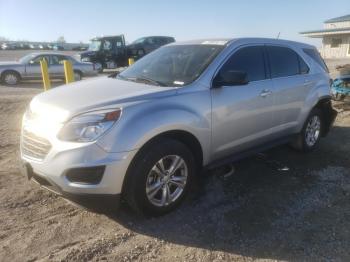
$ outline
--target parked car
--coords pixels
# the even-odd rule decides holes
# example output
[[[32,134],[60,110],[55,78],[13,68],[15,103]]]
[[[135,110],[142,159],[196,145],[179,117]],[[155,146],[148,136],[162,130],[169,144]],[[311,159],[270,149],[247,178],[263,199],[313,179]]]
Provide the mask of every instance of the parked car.
[[[138,59],[147,54],[162,46],[176,41],[173,37],[163,36],[149,36],[147,37],[143,37],[136,40],[129,45],[127,47],[129,56]]]
[[[342,75],[335,79],[334,80],[332,84],[332,89],[331,91],[334,99],[338,101],[341,101],[345,99],[345,97],[350,96],[350,75]]]
[[[18,49],[18,45],[15,43],[3,43],[1,47],[2,47],[3,50],[16,50]]]
[[[51,48],[54,50],[56,50],[63,51],[64,49],[64,47],[60,45],[55,45]]]
[[[171,44],[157,49],[117,75],[79,82],[37,95],[31,102],[23,118],[21,142],[21,156],[25,174],[43,186],[68,198],[85,197],[113,199],[115,206],[122,196],[135,211],[153,215],[163,214],[176,208],[191,189],[195,178],[203,167],[209,168],[230,162],[279,144],[290,143],[299,151],[310,151],[316,148],[321,138],[328,133],[337,113],[331,107],[330,78],[322,60],[313,46],[295,42],[274,39],[242,38],[243,39],[194,41]]]
[[[91,63],[80,62],[70,56],[60,54],[52,53],[32,53],[22,57],[19,61],[9,62],[0,62],[0,76],[1,80],[4,84],[11,85],[15,85],[19,83],[19,81],[23,80],[42,79],[40,61],[44,59],[47,61],[49,74],[52,79],[59,78],[64,78],[63,60],[67,60],[71,61],[73,66],[75,79],[80,80],[84,76],[92,76],[97,74],[98,69]]]

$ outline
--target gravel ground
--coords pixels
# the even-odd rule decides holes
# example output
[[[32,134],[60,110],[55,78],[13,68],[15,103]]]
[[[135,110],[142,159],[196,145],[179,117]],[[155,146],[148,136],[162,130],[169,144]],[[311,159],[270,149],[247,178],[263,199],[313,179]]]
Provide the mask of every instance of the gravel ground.
[[[236,163],[234,175],[225,177],[220,169],[202,174],[198,187],[178,210],[163,217],[149,219],[137,217],[124,205],[115,213],[103,214],[80,208],[26,180],[18,171],[18,156],[20,119],[30,99],[41,90],[34,85],[22,85],[17,88],[0,87],[0,261],[251,261],[255,260],[322,261],[350,261],[350,153],[350,101],[336,104],[340,112],[334,127],[328,137],[322,140],[317,150],[308,154],[297,153],[286,146],[279,147]],[[289,171],[282,171],[283,166],[289,167]]]

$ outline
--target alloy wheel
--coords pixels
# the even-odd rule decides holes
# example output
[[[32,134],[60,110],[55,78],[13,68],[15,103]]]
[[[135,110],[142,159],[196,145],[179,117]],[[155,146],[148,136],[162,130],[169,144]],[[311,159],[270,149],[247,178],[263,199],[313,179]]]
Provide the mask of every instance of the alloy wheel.
[[[150,171],[147,177],[146,184],[146,194],[149,201],[154,205],[158,207],[163,207],[175,202],[183,193],[187,182],[188,174],[188,168],[186,163],[183,158],[177,155],[168,155],[159,160],[153,167]]]
[[[319,116],[317,115],[315,115],[310,118],[306,128],[305,135],[305,141],[308,146],[311,147],[315,145],[320,135],[321,131],[321,120]]]

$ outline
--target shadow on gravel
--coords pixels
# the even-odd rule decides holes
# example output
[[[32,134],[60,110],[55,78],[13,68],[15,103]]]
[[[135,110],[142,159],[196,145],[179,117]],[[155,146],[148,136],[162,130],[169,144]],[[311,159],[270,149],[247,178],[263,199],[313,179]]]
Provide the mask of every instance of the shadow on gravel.
[[[289,260],[330,259],[341,258],[346,260],[350,259],[347,249],[350,245],[350,155],[348,149],[350,145],[350,127],[335,127],[327,138],[323,140],[316,151],[306,154],[299,153],[286,146],[282,146],[239,162],[235,164],[235,173],[226,178],[219,169],[203,175],[196,190],[178,210],[162,217],[154,218],[139,218],[124,205],[116,214],[108,214],[111,219],[135,232],[153,237],[167,242],[210,250],[221,251],[257,258],[265,258]]]

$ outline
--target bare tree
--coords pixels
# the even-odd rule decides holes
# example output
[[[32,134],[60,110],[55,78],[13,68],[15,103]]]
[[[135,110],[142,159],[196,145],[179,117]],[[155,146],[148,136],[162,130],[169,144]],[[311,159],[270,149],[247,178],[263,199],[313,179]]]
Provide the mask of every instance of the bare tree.
[[[65,36],[61,36],[57,39],[57,43],[66,43],[66,41],[64,37]]]

